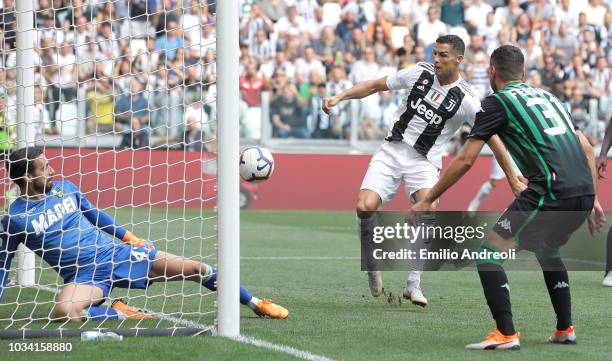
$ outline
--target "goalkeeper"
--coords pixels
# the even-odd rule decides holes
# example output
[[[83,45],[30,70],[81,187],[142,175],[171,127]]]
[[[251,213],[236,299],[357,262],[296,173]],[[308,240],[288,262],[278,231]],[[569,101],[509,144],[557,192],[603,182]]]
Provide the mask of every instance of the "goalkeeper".
[[[149,243],[133,235],[107,214],[93,206],[74,184],[66,180],[51,181],[55,173],[48,163],[41,147],[28,147],[13,151],[5,163],[10,179],[19,186],[22,195],[11,204],[7,215],[2,218],[2,244],[0,248],[0,300],[7,282],[11,261],[19,243],[23,243],[57,271],[64,281],[64,285],[57,297],[52,314],[55,321],[113,320],[124,319],[154,319],[155,315],[129,306],[121,300],[117,300],[109,307],[101,306],[114,287],[144,289],[154,282],[189,280],[199,283],[211,291],[216,291],[216,268],[209,265],[157,250]],[[253,310],[257,315],[280,319],[289,317],[286,309],[267,300],[254,298],[244,287],[240,287],[240,302]],[[125,243],[114,242],[115,236]]]

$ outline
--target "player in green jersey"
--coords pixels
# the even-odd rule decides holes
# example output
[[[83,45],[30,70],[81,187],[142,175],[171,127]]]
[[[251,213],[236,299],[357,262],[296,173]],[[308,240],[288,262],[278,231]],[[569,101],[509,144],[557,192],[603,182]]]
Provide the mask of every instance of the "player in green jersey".
[[[599,231],[604,221],[603,212],[596,197],[595,186],[596,174],[593,150],[583,134],[574,127],[571,117],[555,96],[543,90],[524,83],[524,58],[520,49],[511,45],[504,45],[495,50],[491,56],[489,75],[494,93],[483,100],[481,109],[476,116],[475,124],[465,145],[427,197],[413,206],[414,213],[430,210],[430,205],[470,169],[485,143],[494,135],[499,136],[522,173],[529,181],[526,189],[514,192],[517,197],[502,215],[481,247],[492,255],[490,259],[478,260],[477,267],[486,300],[498,327],[481,342],[467,345],[471,349],[520,349],[519,333],[514,328],[510,300],[510,287],[500,259],[494,255],[516,247],[534,252],[543,270],[545,282],[557,317],[556,330],[548,341],[552,343],[576,343],[576,337],[571,318],[571,300],[568,275],[558,249],[567,242],[571,234],[588,219],[591,232]]]

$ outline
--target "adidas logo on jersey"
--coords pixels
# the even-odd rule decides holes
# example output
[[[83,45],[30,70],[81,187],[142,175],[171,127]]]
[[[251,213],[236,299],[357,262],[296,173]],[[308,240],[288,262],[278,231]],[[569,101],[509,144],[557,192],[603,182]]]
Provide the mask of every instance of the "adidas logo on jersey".
[[[553,288],[553,290],[563,288],[568,288],[569,286],[569,284],[564,281],[559,281]]]
[[[424,119],[430,124],[439,125],[442,121],[442,117],[436,113],[431,109],[423,102],[421,97],[415,101],[410,102],[411,108],[415,110],[417,114],[421,116]]]

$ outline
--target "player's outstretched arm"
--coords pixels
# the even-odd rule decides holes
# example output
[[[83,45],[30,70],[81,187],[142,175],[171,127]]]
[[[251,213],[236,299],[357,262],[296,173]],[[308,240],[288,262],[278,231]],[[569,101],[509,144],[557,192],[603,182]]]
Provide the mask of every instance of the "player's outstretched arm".
[[[325,98],[322,105],[322,109],[325,113],[329,113],[331,108],[338,104],[340,101],[352,99],[360,99],[378,92],[389,90],[387,83],[387,76],[386,76],[376,80],[369,80],[360,82],[343,92],[329,98]]]
[[[86,198],[84,194],[79,193],[78,196],[81,210],[83,214],[91,223],[99,228],[106,233],[121,240],[125,243],[129,243],[138,247],[146,242],[144,240],[136,236],[126,229],[112,217],[105,212],[96,207]]]
[[[493,135],[487,143],[493,152],[496,159],[506,175],[509,184],[515,196],[517,197],[528,187],[523,183],[522,183],[514,171],[507,150],[498,135]]]
[[[607,155],[609,151],[612,146],[612,118],[611,118],[606,128],[604,139],[601,148],[600,153],[598,157],[596,165],[598,173],[599,179],[604,179],[607,165]]]

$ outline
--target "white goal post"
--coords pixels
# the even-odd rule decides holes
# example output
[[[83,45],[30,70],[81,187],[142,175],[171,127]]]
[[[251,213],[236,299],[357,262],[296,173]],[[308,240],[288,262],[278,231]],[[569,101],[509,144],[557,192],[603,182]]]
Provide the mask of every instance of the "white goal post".
[[[158,250],[218,266],[217,293],[185,280],[154,284],[146,290],[112,290],[131,305],[156,314],[156,320],[86,321],[77,325],[53,319],[52,310],[56,293],[63,287],[63,281],[54,270],[31,250],[21,245],[11,267],[11,282],[6,285],[0,305],[0,338],[74,337],[87,330],[111,330],[125,336],[193,335],[208,334],[236,337],[240,334],[239,305],[240,264],[239,149],[239,70],[239,0],[218,1],[197,0],[198,8],[148,9],[138,17],[131,16],[132,9],[119,8],[117,0],[87,6],[84,15],[73,8],[41,9],[37,0],[15,1],[15,64],[15,120],[7,119],[11,109],[0,109],[14,139],[14,149],[36,145],[42,147],[59,177],[70,180],[99,208],[105,211],[134,233],[153,242]],[[209,56],[210,43],[192,35],[205,33],[205,27],[216,27],[216,59]],[[167,23],[178,20],[178,32],[186,44],[168,48],[171,30]],[[76,72],[72,84],[63,83],[64,69]],[[146,112],[146,124],[139,118],[141,129],[134,128],[134,118]],[[148,131],[146,144],[135,143],[136,136]],[[200,138],[189,138],[187,130],[197,129]],[[148,106],[136,110],[141,94]],[[5,194],[5,213],[13,198]],[[216,6],[216,14],[206,12],[210,4]],[[89,34],[80,34],[80,25],[87,27]],[[107,35],[98,32],[103,26],[111,30]],[[4,190],[8,189],[8,176],[5,171]],[[129,63],[127,74],[122,70],[123,63]],[[126,127],[123,116],[131,114]],[[179,78],[178,83],[170,84],[170,78]],[[60,21],[57,14],[70,14]],[[53,22],[44,16],[53,13]],[[81,76],[84,68],[91,76]],[[68,56],[61,52],[69,46]],[[152,69],[151,61],[159,62]]]

